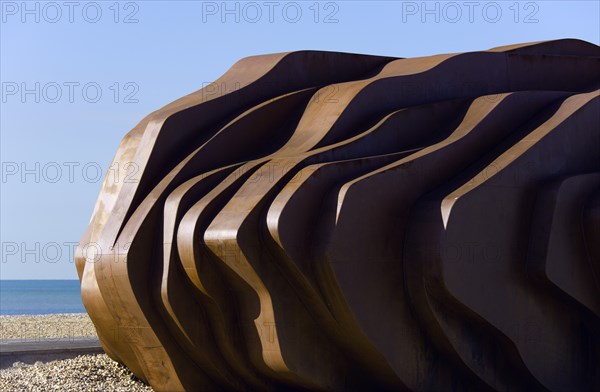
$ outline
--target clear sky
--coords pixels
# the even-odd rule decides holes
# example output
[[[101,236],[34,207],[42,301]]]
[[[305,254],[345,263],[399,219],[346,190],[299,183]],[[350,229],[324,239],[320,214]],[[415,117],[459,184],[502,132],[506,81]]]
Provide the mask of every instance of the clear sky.
[[[148,113],[215,80],[237,60],[250,55],[306,49],[338,51],[408,57],[485,49],[506,44],[562,38],[577,38],[600,44],[599,1],[459,1],[455,2],[389,1],[295,1],[220,2],[192,1],[69,2],[1,1],[0,75],[2,84],[1,120],[1,226],[2,258],[0,265],[0,279],[76,279],[76,273],[71,254],[89,220],[104,175],[123,135]]]

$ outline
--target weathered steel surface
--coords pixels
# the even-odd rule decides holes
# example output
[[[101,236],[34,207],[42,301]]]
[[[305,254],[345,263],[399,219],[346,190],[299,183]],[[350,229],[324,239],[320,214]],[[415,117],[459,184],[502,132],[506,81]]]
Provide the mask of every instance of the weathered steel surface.
[[[242,59],[212,85],[180,99],[149,115],[125,136],[114,159],[120,173],[107,176],[76,259],[84,301],[105,351],[159,391],[190,390],[496,390],[507,391],[558,390],[600,391],[600,292],[600,95],[600,47],[575,39],[499,47],[488,51],[405,59],[337,53],[303,51]]]

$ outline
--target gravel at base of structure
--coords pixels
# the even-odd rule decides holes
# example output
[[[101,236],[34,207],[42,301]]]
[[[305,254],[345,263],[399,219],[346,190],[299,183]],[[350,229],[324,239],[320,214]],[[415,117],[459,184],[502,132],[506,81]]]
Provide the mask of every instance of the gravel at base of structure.
[[[152,391],[154,390],[135,377],[127,368],[111,359],[105,354],[97,355],[83,355],[75,358],[44,363],[38,362],[32,366],[16,362],[12,368],[0,370],[0,391],[61,391],[69,392],[90,391],[116,391],[121,392]]]
[[[6,315],[0,316],[0,343],[4,342],[10,339],[18,339],[24,341],[36,341],[37,339],[52,338],[61,338],[66,339],[74,337],[96,337],[96,331],[89,317],[86,313],[75,313],[73,314],[22,315]]]

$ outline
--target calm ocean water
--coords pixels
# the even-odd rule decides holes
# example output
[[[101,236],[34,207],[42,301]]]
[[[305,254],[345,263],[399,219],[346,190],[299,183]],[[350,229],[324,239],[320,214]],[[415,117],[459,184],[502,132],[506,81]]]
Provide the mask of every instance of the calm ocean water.
[[[0,280],[0,315],[39,314],[70,313],[80,313],[85,312],[81,299],[79,280]]]

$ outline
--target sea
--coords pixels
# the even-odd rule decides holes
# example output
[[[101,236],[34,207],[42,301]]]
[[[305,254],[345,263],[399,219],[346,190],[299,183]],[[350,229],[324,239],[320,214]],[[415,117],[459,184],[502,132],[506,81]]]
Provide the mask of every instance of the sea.
[[[69,313],[84,313],[85,311],[82,302],[80,292],[80,284],[78,280],[0,280],[0,315],[23,315],[46,314]]]

